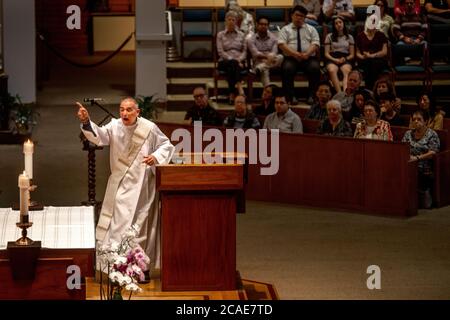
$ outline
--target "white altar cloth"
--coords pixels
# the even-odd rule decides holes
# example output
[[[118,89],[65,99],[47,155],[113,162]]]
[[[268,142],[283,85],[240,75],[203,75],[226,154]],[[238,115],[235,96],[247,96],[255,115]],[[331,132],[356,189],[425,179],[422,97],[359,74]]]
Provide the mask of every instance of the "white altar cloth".
[[[29,211],[29,218],[33,223],[32,227],[28,229],[28,237],[35,241],[41,241],[42,248],[75,249],[83,249],[87,248],[91,249],[95,248],[95,237],[94,214],[93,207],[81,206],[83,207],[46,207],[41,211]],[[15,241],[21,237],[21,230],[15,225],[19,220],[19,211],[15,211],[10,208],[0,208],[0,250],[6,249],[8,241]]]

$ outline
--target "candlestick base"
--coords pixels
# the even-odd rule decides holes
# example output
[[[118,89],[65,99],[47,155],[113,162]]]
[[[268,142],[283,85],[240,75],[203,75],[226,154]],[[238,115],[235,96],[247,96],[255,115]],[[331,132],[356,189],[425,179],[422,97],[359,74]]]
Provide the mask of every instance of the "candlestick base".
[[[30,246],[34,244],[34,241],[27,237],[27,228],[30,228],[33,224],[33,223],[28,221],[28,215],[20,217],[21,221],[17,223],[16,222],[16,226],[22,229],[22,237],[17,240],[16,240],[15,244],[19,246]]]

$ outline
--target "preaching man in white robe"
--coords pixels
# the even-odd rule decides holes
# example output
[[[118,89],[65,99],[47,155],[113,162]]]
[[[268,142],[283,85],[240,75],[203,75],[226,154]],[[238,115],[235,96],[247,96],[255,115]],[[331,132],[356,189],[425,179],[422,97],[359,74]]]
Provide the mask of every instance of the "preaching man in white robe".
[[[127,98],[120,102],[120,119],[113,119],[107,125],[100,127],[91,121],[87,109],[78,102],[78,117],[81,123],[81,130],[87,139],[98,146],[110,146],[110,160],[111,174],[109,178],[99,220],[96,229],[96,240],[101,244],[109,244],[111,240],[120,242],[121,237],[131,225],[136,224],[141,228],[138,241],[150,258],[152,267],[160,269],[160,233],[158,204],[155,183],[155,164],[168,164],[174,152],[174,147],[167,138],[154,123],[146,119],[139,117],[140,110],[135,99]]]

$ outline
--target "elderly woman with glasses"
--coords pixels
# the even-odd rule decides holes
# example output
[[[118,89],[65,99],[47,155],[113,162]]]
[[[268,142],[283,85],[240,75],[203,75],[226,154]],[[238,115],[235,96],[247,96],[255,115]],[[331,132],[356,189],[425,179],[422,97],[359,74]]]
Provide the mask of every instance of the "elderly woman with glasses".
[[[357,124],[354,135],[354,138],[368,139],[389,141],[393,141],[393,136],[388,122],[379,119],[380,113],[380,107],[374,100],[370,100],[365,103],[364,110],[364,120]]]
[[[431,160],[436,153],[439,152],[440,142],[438,135],[435,131],[427,127],[426,123],[428,119],[428,115],[423,110],[419,109],[412,114],[413,129],[406,132],[402,140],[404,142],[408,142],[410,145],[410,161],[418,161],[418,176],[419,206],[425,208],[430,208],[432,205],[431,188],[433,180],[433,169]]]

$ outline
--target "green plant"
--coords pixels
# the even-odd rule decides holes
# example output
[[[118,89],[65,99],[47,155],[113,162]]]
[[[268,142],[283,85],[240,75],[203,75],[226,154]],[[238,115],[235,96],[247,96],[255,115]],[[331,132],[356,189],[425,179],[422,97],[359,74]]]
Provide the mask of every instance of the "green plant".
[[[0,129],[3,130],[8,130],[9,128],[9,124],[11,113],[16,103],[16,97],[11,95],[8,93],[5,95],[0,97]]]
[[[136,97],[135,98],[138,104],[141,111],[140,112],[140,116],[143,116],[142,117],[150,120],[157,119],[159,112],[160,114],[163,110],[165,105],[165,102],[161,99],[156,98],[156,94],[154,94],[150,96],[144,96],[140,95]]]
[[[16,101],[13,106],[12,113],[11,111],[12,116],[11,117],[15,125],[15,131],[20,134],[29,134],[37,123],[39,117],[39,113],[35,109],[35,105],[31,103],[25,104],[23,103],[18,95],[16,95],[15,98]]]

